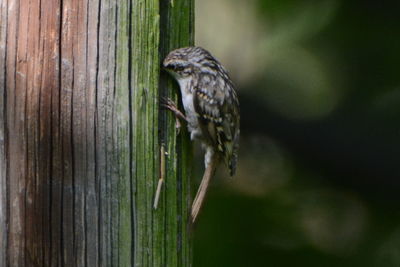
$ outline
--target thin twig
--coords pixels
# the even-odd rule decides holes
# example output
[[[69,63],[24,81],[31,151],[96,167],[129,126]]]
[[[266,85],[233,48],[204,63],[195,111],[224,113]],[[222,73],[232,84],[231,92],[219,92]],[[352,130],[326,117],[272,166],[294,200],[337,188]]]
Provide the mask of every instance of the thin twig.
[[[157,209],[162,186],[164,182],[165,174],[165,151],[164,144],[161,145],[160,158],[161,163],[160,166],[160,177],[158,183],[155,197],[154,202],[154,209]]]

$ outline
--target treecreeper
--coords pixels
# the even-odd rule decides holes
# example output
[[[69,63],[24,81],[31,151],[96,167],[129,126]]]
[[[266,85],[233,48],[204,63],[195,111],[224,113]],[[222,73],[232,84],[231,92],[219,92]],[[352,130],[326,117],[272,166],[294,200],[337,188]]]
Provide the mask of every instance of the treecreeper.
[[[180,86],[182,101],[184,109],[184,113],[180,111],[172,100],[164,98],[163,105],[174,113],[176,117],[185,121],[189,132],[191,140],[199,139],[205,152],[204,160],[205,162],[205,169],[203,177],[192,205],[191,215],[193,223],[195,222],[204,201],[208,186],[213,175],[220,161],[223,161],[229,170],[230,176],[235,174],[237,162],[238,154],[240,131],[240,119],[239,100],[232,81],[225,69],[216,58],[211,55],[208,51],[200,47],[186,47],[171,51],[163,61],[163,67],[173,76]]]

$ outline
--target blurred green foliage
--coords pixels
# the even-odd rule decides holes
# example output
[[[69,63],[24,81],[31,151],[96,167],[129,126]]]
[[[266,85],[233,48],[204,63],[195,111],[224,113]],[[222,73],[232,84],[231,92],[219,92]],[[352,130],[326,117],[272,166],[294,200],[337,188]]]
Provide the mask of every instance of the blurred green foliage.
[[[227,179],[226,171],[222,167],[213,183],[209,196],[196,228],[194,258],[196,267],[229,266],[400,266],[400,120],[400,27],[399,6],[396,2],[323,0],[319,1],[259,0],[203,0],[197,2],[198,9],[196,42],[213,52],[229,70],[238,87],[241,102],[242,134],[238,173],[234,179]],[[201,176],[201,166],[197,166],[197,177]]]

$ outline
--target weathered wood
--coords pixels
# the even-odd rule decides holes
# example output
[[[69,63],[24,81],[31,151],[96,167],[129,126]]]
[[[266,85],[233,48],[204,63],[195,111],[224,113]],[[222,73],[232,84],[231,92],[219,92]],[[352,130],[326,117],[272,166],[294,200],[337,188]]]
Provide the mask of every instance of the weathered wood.
[[[6,136],[5,129],[6,114],[5,111],[5,78],[6,74],[5,69],[6,43],[7,38],[6,33],[7,26],[3,26],[7,24],[7,10],[8,8],[6,0],[0,0],[0,266],[6,266],[7,229],[7,218],[8,214],[7,203],[7,181],[6,172],[7,164],[6,166],[5,141],[6,143],[5,136]]]
[[[177,97],[176,85],[160,69],[160,62],[169,50],[190,44],[193,39],[193,0],[156,1],[70,0],[0,0],[0,266],[191,266],[189,207],[190,145],[186,131],[176,136],[173,116],[159,109],[159,95]],[[165,183],[157,210],[152,209],[159,173],[161,143],[167,150]]]
[[[190,175],[190,169],[186,167],[191,160],[191,155],[189,140],[186,131],[178,136],[170,134],[171,129],[175,129],[175,121],[172,114],[168,114],[168,120],[165,120],[165,112],[161,120],[162,128],[170,129],[168,133],[161,137],[166,144],[167,151],[176,153],[178,158],[168,157],[165,187],[166,188],[165,205],[168,209],[165,214],[165,223],[171,234],[166,237],[165,254],[174,256],[166,258],[166,266],[191,266],[190,262],[192,258],[191,254],[189,213],[187,213],[191,207],[186,204],[191,203],[190,196],[190,184],[188,178]],[[168,52],[192,42],[194,30],[194,1],[160,1],[161,21],[160,49],[162,58],[166,56]],[[160,82],[160,93],[163,97],[167,96],[176,101],[178,98],[177,93],[179,90],[176,83],[171,80],[166,72],[162,72]],[[165,90],[164,88],[170,88],[174,85],[174,89]],[[186,153],[179,153],[181,150],[190,152]],[[175,220],[178,216],[179,221]],[[175,179],[170,177],[178,177]],[[176,250],[178,253],[174,254]]]

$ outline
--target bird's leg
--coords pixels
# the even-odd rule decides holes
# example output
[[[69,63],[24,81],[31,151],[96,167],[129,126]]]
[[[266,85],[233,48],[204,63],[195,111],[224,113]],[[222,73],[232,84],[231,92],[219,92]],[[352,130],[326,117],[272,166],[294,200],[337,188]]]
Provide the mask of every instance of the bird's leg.
[[[173,101],[169,98],[162,98],[161,105],[169,110],[173,112],[176,118],[176,128],[179,130],[181,126],[180,120],[178,119],[181,119],[187,122],[187,118],[186,117],[178,108],[174,101]]]
[[[162,98],[162,100],[161,105],[166,108],[173,112],[175,115],[177,117],[185,121],[187,121],[186,117],[177,107],[177,106],[174,101],[169,98]]]

